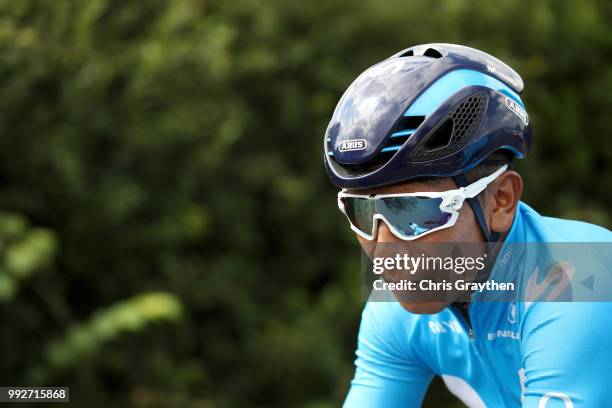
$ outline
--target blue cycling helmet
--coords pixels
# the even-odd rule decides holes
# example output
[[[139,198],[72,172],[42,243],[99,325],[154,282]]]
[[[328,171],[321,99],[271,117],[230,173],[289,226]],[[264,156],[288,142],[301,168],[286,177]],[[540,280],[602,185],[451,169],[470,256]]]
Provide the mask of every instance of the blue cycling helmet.
[[[531,127],[528,114],[519,95],[523,89],[523,80],[512,68],[496,58],[476,49],[452,44],[435,43],[410,47],[369,68],[352,83],[341,98],[326,131],[324,144],[326,168],[332,183],[341,188],[360,189],[392,184],[419,178],[460,176],[464,174],[495,152],[505,150],[515,157],[524,158],[531,148]]]

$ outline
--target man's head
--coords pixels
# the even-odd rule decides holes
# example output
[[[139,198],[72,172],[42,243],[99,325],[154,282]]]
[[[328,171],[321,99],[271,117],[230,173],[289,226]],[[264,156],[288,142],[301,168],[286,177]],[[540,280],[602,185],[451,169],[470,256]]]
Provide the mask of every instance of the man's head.
[[[362,231],[357,238],[364,244],[417,240],[421,242],[477,242],[496,241],[510,229],[522,189],[521,177],[514,170],[498,171],[502,166],[512,164],[513,159],[526,156],[531,145],[531,126],[519,94],[524,86],[519,75],[503,62],[478,50],[449,44],[428,44],[409,48],[368,69],[353,82],[339,102],[325,135],[325,163],[331,181],[345,192],[339,204],[349,219],[351,214],[374,214],[373,219],[363,223],[362,229],[373,228],[374,232]],[[419,306],[403,304],[410,311],[431,313],[444,306],[423,304]],[[367,198],[383,194],[409,194],[407,198],[371,200]],[[448,194],[429,194],[425,200],[409,195],[418,192],[445,192],[450,190],[456,191]],[[394,216],[393,222],[380,222]],[[350,197],[351,193],[366,197]]]
[[[503,153],[496,153],[485,162],[468,172],[465,176],[470,183],[490,175],[503,166],[507,166],[506,170],[497,177],[480,193],[476,197],[483,211],[486,225],[489,230],[502,236],[510,229],[522,190],[522,180],[520,176],[512,167],[512,158]],[[438,243],[453,242],[486,242],[485,237],[474,212],[469,205],[461,205],[456,223],[450,227],[435,231],[420,238],[420,242],[434,242]],[[450,177],[444,178],[427,178],[397,183],[390,185],[357,190],[347,190],[348,193],[373,196],[425,192],[443,192],[456,189],[460,186]],[[388,243],[401,243],[402,239],[391,232],[388,225],[384,222],[378,222],[376,239],[370,240],[356,234],[359,241],[363,243],[381,242]]]
[[[502,166],[506,165],[511,166],[489,184],[486,189],[476,196],[481,208],[487,228],[492,232],[498,234],[502,241],[512,225],[522,191],[523,186],[521,176],[511,168],[512,159],[504,154],[494,154],[487,162],[478,166],[466,174],[468,181],[473,182],[493,173]],[[437,243],[477,243],[486,241],[485,237],[476,215],[470,205],[462,205],[457,220],[451,227],[438,230],[418,238],[419,244]],[[442,192],[459,188],[453,178],[429,178],[425,179],[403,182],[392,185],[352,191],[356,193],[372,195],[397,194],[424,192]],[[383,247],[387,244],[393,248],[393,244],[404,244],[405,242],[391,231],[388,224],[380,221],[377,226],[376,240],[368,240],[358,234],[355,234],[364,251],[372,256],[376,256],[377,243],[381,243]],[[411,302],[403,298],[399,301],[405,309],[414,313],[437,313],[453,301],[435,301],[427,302],[422,300]]]

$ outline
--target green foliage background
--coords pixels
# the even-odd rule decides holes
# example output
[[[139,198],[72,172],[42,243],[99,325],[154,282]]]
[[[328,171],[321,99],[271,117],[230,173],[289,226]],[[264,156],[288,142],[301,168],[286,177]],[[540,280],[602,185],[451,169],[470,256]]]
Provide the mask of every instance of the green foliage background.
[[[522,74],[527,85],[524,97],[536,132],[534,154],[519,166],[526,181],[525,200],[545,214],[589,220],[610,227],[612,220],[608,209],[612,196],[612,151],[609,138],[612,121],[612,5],[606,0],[401,1],[397,0],[288,2],[284,1],[120,0],[0,1],[0,336],[0,385],[70,385],[74,406],[190,407],[293,406],[314,408],[337,406],[348,389],[360,308],[358,249],[335,206],[335,192],[323,173],[322,134],[341,93],[362,70],[402,48],[424,42],[455,42],[483,49],[505,60]],[[458,406],[436,382],[427,400],[428,406]]]

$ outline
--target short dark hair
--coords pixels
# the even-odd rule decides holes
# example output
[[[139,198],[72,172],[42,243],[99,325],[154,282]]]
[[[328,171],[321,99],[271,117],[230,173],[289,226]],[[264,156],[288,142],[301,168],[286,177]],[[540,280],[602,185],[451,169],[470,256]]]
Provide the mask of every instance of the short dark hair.
[[[514,162],[515,156],[510,152],[506,150],[498,150],[490,155],[474,168],[467,172],[465,175],[468,180],[472,182],[489,175],[504,165],[508,166],[507,170],[514,170]]]
[[[479,179],[487,176],[491,174],[505,164],[508,166],[507,170],[511,170],[514,169],[514,162],[515,156],[510,152],[506,150],[498,150],[490,155],[475,167],[466,173],[465,175],[469,182],[473,182]],[[425,184],[434,185],[440,180],[439,178],[430,177],[417,180]]]

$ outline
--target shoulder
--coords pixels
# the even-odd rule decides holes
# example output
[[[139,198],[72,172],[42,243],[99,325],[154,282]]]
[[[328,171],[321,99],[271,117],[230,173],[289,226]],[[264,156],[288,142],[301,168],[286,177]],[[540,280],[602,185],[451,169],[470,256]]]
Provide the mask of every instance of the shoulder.
[[[609,335],[612,330],[612,302],[539,302],[531,304],[524,304],[519,328],[523,363],[523,367],[534,369],[547,369],[571,370],[579,367],[591,358],[603,359],[609,369],[610,359],[609,354],[602,355],[602,350],[610,350],[612,346],[612,339]]]
[[[525,203],[520,202],[518,210],[518,215],[522,221],[525,227],[525,237],[526,242],[612,242],[612,232],[606,228],[585,222],[581,221],[556,218],[543,216]]]
[[[612,374],[609,351],[612,345],[612,339],[609,335],[612,329],[612,303],[578,302],[549,302],[525,305],[527,309],[521,327],[521,357],[526,381],[525,404],[529,406],[540,406],[548,394],[562,395],[565,400],[574,401],[576,407],[608,406],[609,385],[601,378],[608,378]]]
[[[435,314],[414,314],[406,311],[398,301],[390,300],[385,302],[377,301],[368,301],[363,311],[359,337],[361,341],[380,345],[381,349],[397,355],[404,355],[409,354],[421,347],[427,348],[428,343],[432,340],[432,336],[438,328],[443,327],[444,322],[452,319],[452,313],[447,309]]]
[[[362,313],[361,331],[365,334],[373,334],[382,335],[387,342],[401,343],[408,341],[414,331],[418,330],[424,319],[422,316],[413,314],[405,310],[398,302],[393,299],[386,301],[368,301],[365,306]]]
[[[546,348],[547,352],[542,354],[554,357],[556,353],[574,352],[604,346],[609,349],[612,344],[612,337],[608,336],[612,329],[612,302],[540,302],[532,303],[524,302],[521,307],[520,328],[520,335],[523,351],[527,356],[532,351]]]

